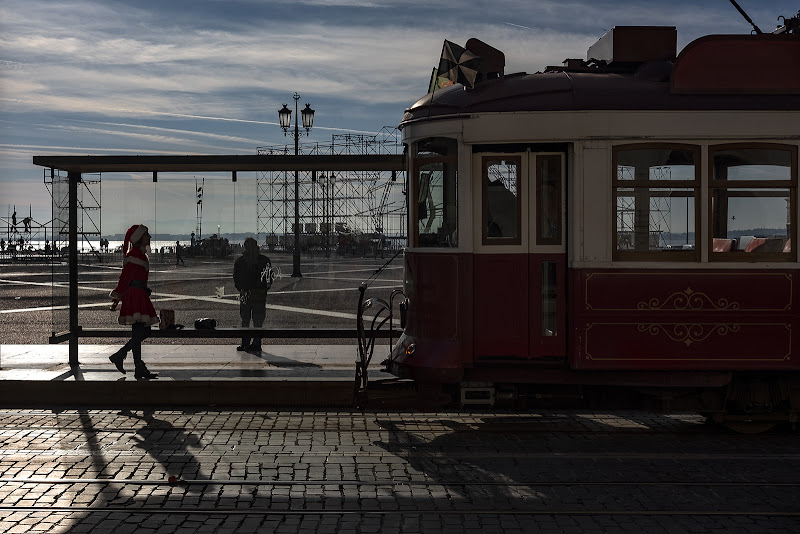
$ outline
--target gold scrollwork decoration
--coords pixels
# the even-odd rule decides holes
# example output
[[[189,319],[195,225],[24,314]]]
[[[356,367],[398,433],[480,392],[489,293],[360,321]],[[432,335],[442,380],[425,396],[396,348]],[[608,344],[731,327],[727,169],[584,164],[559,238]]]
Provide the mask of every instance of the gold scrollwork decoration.
[[[740,328],[740,324],[638,324],[637,328],[639,332],[646,332],[653,336],[664,334],[673,341],[683,343],[688,347],[693,343],[704,341],[713,334],[721,336],[739,332]]]
[[[732,302],[725,298],[721,298],[715,301],[705,293],[692,290],[691,287],[687,287],[685,290],[673,293],[662,302],[659,298],[652,298],[645,302],[639,302],[636,309],[643,310],[688,310],[693,311],[706,309],[718,311],[735,311],[740,309],[740,304],[737,302]]]

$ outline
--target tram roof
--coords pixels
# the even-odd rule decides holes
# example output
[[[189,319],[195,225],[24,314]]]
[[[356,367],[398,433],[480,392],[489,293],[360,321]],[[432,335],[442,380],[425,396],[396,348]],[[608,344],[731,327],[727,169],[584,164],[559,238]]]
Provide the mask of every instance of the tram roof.
[[[562,111],[585,110],[777,110],[800,111],[800,35],[713,35],[701,38],[689,44],[674,61],[657,60],[625,65],[621,72],[610,72],[614,68],[587,68],[585,63],[576,69],[564,68],[557,72],[511,74],[483,81],[471,89],[455,84],[426,95],[406,110],[402,123],[433,118],[443,118],[485,112]]]

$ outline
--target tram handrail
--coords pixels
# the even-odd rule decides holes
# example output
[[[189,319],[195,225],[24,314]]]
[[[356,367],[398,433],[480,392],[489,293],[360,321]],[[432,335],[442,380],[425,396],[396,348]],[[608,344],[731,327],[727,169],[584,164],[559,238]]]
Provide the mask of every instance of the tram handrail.
[[[376,338],[389,338],[390,353],[394,336],[399,337],[402,331],[394,331],[394,316],[393,312],[394,300],[399,295],[406,297],[402,289],[395,289],[391,292],[388,302],[381,298],[364,299],[369,283],[364,281],[359,288],[359,301],[357,315],[358,347],[359,359],[355,361],[356,367],[353,404],[355,408],[365,410],[368,398],[367,392],[368,384],[368,368],[374,352]],[[372,318],[370,330],[364,327],[364,311],[374,305],[379,305]],[[388,324],[388,329],[382,329]],[[405,326],[401,323],[401,328]]]

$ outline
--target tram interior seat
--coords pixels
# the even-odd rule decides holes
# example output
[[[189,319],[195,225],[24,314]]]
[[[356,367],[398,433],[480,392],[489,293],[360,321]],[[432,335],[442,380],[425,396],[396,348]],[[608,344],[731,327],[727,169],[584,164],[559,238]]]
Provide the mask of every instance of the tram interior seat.
[[[731,250],[735,250],[735,240],[731,239],[713,238],[713,252],[717,253],[720,252],[730,252]]]
[[[786,246],[784,238],[755,238],[750,241],[745,249],[745,252],[757,252],[761,253],[768,252],[782,252],[785,250]]]

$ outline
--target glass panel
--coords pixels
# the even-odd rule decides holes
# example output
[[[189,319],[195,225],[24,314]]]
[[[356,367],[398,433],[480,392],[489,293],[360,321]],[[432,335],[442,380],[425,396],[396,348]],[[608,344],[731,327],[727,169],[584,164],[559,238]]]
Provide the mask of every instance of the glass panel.
[[[695,188],[616,188],[616,217],[617,250],[645,252],[664,250],[695,250]]]
[[[547,261],[542,263],[542,319],[541,332],[542,336],[554,336],[558,335],[557,326],[557,263]]]
[[[443,162],[421,164],[418,168],[418,187],[417,210],[418,246],[423,247],[457,247],[456,173],[454,164]]]
[[[684,149],[655,148],[653,149],[641,149],[621,150],[617,151],[617,180],[695,180],[695,151]]]
[[[52,288],[51,295],[52,333],[56,334],[69,330],[69,267],[68,262],[69,228],[69,184],[66,172],[56,171],[51,172],[48,168],[47,172],[51,181],[52,203],[52,217],[49,235],[52,242],[51,275]],[[45,244],[46,248],[49,242]]]
[[[543,245],[550,244],[561,244],[561,215],[562,211],[561,190],[561,157],[557,155],[551,156],[537,156],[537,197],[538,201],[537,244]]]
[[[519,159],[496,159],[486,159],[484,164],[485,174],[486,210],[484,220],[487,238],[491,239],[500,238],[519,238],[520,219],[519,208]]]
[[[791,206],[789,189],[712,189],[713,251],[718,253],[739,251],[744,252],[762,253],[766,252],[791,253]]]
[[[417,143],[417,153],[415,164],[417,175],[416,182],[416,221],[413,221],[417,247],[456,247],[458,243],[457,218],[457,140],[448,138],[428,138]]]
[[[418,142],[417,147],[417,157],[438,157],[457,158],[457,140],[449,138],[436,137],[424,139]]]
[[[720,150],[714,151],[714,180],[791,180],[791,150],[740,148],[738,149]]]

